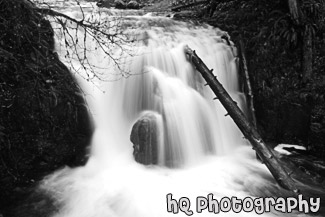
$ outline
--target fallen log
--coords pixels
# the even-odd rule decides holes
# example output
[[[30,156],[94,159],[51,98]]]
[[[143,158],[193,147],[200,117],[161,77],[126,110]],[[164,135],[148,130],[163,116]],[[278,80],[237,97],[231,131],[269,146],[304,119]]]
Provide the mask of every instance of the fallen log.
[[[294,182],[288,173],[280,163],[273,153],[271,152],[270,148],[266,145],[257,131],[246,118],[244,114],[226,91],[222,85],[217,79],[212,72],[214,70],[209,70],[202,60],[198,57],[196,53],[187,46],[185,48],[185,53],[198,72],[199,71],[219,100],[224,107],[237,125],[243,134],[250,142],[256,152],[262,161],[267,167],[279,185],[284,188],[298,194],[299,190]]]

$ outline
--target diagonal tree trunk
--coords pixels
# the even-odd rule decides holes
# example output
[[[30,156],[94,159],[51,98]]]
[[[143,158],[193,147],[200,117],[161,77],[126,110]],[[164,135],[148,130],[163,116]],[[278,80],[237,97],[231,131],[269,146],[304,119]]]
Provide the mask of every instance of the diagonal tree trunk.
[[[268,147],[266,145],[257,131],[249,122],[246,118],[244,114],[223,87],[222,85],[213,74],[202,61],[193,50],[192,51],[187,45],[185,48],[185,53],[191,62],[194,66],[201,74],[227,111],[247,139],[248,139],[262,161],[267,167],[272,174],[276,181],[284,188],[290,190],[296,194],[299,192],[295,182],[291,178]]]

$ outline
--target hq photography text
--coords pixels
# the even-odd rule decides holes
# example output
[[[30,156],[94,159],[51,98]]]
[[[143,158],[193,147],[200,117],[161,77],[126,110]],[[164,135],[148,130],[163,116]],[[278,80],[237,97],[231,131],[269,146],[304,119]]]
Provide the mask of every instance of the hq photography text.
[[[213,194],[209,194],[205,197],[201,196],[197,197],[195,203],[195,208],[192,207],[193,204],[188,197],[182,197],[177,200],[173,198],[173,196],[171,193],[166,195],[167,208],[167,212],[177,214],[182,212],[189,216],[193,215],[194,212],[199,213],[207,212],[216,214],[224,212],[232,212],[236,213],[245,212],[255,212],[256,214],[260,214],[267,213],[272,211],[276,211],[284,213],[292,213],[293,211],[297,211],[303,213],[317,213],[319,210],[321,201],[319,197],[315,198],[304,199],[302,195],[298,195],[298,197],[289,197],[285,198],[281,197],[276,198],[270,197],[255,197],[257,198],[248,197],[241,199],[234,197],[224,197],[219,200],[214,198]]]

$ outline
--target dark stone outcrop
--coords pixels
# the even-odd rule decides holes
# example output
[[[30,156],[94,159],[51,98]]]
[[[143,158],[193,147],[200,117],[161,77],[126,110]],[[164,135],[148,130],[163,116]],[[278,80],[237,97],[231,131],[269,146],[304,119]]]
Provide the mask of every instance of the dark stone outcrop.
[[[35,12],[31,3],[24,0],[11,0],[9,1],[0,1],[0,193],[0,212],[15,205],[14,200],[18,203],[25,193],[24,190],[33,185],[45,175],[65,165],[74,166],[83,165],[86,161],[86,147],[89,143],[92,133],[92,126],[87,107],[81,92],[75,80],[65,65],[61,62],[54,50],[54,32],[49,22],[42,15]]]
[[[133,126],[130,138],[132,143],[134,144],[134,150],[133,154],[136,161],[140,163],[145,165],[154,164],[158,164],[158,158],[157,147],[158,143],[157,130],[157,119],[155,113],[147,113],[138,119],[138,120]]]
[[[115,6],[114,4],[114,0],[101,0],[97,2],[97,6],[100,7],[104,7],[109,8]]]
[[[139,9],[140,8],[140,4],[138,2],[134,1],[131,1],[127,3],[126,7],[129,9]]]
[[[120,0],[101,0],[97,2],[97,6],[102,7],[110,8],[111,7],[115,7],[117,9],[139,9],[143,7],[143,5],[142,5],[136,1],[133,0],[125,2],[126,1]]]
[[[126,6],[127,4],[122,0],[115,0],[114,3],[115,8],[120,9],[126,9],[127,7]]]

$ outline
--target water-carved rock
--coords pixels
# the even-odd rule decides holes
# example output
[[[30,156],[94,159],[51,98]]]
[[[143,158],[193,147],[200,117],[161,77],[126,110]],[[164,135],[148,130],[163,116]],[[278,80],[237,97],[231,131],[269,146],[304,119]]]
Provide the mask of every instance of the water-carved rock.
[[[139,9],[140,8],[140,4],[136,1],[132,1],[128,2],[126,7],[129,9]]]
[[[158,143],[157,128],[158,130],[157,114],[153,112],[148,112],[138,119],[138,120],[133,126],[130,139],[133,144],[134,150],[133,154],[137,162],[147,165],[152,164],[158,164],[158,158],[157,149]]]
[[[115,6],[114,2],[116,1],[113,0],[101,0],[97,2],[97,6],[100,7],[106,7],[107,8]]]
[[[126,3],[122,0],[115,0],[114,3],[115,8],[120,9],[126,9]]]
[[[118,9],[139,9],[144,5],[139,5],[141,4],[136,1],[132,0],[128,2],[126,2],[122,0],[101,0],[97,2],[97,6],[100,7],[105,7],[107,8],[114,7]]]

